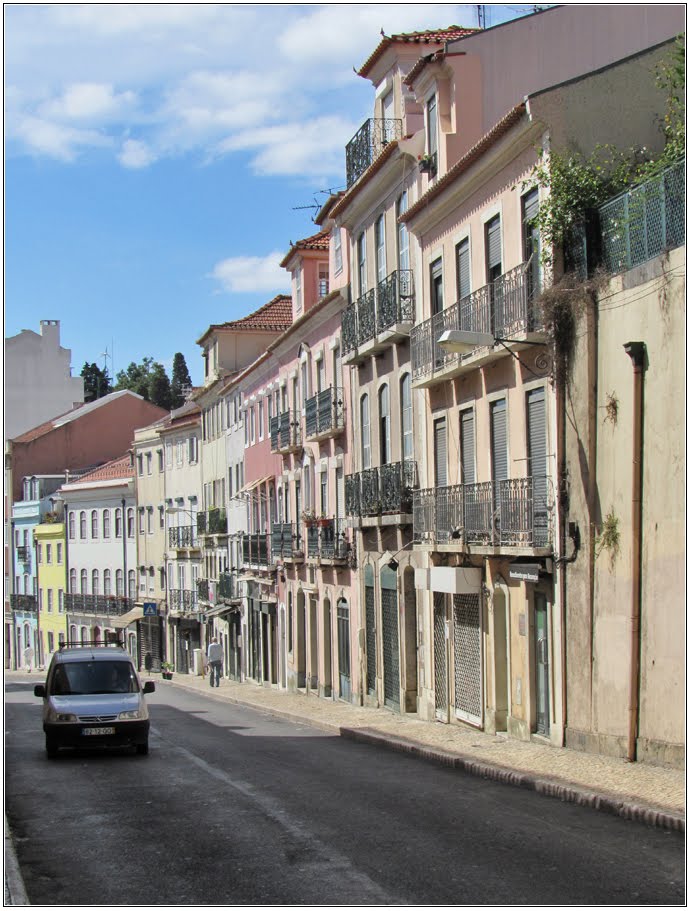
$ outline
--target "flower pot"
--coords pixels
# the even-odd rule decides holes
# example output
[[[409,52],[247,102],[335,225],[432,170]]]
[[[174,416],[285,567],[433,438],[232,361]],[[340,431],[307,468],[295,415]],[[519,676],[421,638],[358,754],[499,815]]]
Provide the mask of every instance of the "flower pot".
[[[172,680],[173,676],[173,672],[171,671],[162,671],[162,675],[163,679],[170,680]]]

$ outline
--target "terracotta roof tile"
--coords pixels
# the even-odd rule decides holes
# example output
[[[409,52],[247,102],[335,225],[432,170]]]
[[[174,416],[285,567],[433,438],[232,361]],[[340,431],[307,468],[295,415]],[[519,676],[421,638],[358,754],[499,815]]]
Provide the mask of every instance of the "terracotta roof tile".
[[[403,33],[384,37],[378,46],[358,71],[358,75],[366,77],[376,63],[390,46],[395,43],[427,45],[436,44],[443,44],[448,41],[456,40],[479,31],[479,29],[461,27],[456,25],[452,25],[441,29]]]
[[[212,324],[197,341],[197,345],[201,343],[211,331],[220,329],[238,331],[263,331],[282,332],[292,324],[292,299],[290,295],[279,294],[270,301],[249,315],[238,320],[226,322],[222,324]]]
[[[393,155],[398,148],[400,140],[392,140],[386,144],[378,156],[362,174],[357,180],[344,194],[332,209],[330,214],[335,217],[346,209],[355,195],[363,188]],[[404,140],[410,137],[403,137]]]
[[[279,266],[285,267],[290,259],[297,250],[328,250],[329,246],[330,230],[323,230],[313,235],[291,244],[290,249],[281,262]]]
[[[72,484],[91,484],[96,481],[102,481],[120,479],[128,479],[134,477],[134,468],[131,462],[129,454],[125,454],[100,466],[94,470],[83,475],[76,481],[71,481]]]

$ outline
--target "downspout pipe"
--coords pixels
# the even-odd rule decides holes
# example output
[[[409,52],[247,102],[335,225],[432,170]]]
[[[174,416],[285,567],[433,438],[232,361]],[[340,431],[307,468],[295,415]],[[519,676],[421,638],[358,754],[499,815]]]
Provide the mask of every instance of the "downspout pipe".
[[[640,627],[642,592],[642,497],[643,475],[643,411],[644,375],[646,359],[646,347],[644,342],[629,342],[624,345],[624,350],[631,359],[633,367],[633,441],[632,464],[633,471],[632,484],[632,563],[630,668],[628,714],[627,761],[634,762],[637,757],[637,741],[640,713],[640,662],[641,634]]]

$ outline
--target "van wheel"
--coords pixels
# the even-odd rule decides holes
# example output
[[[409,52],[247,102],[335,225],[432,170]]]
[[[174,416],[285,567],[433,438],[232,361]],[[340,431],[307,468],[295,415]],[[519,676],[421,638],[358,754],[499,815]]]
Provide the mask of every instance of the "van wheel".
[[[46,737],[45,742],[45,747],[46,753],[48,758],[53,758],[57,757],[58,753],[58,746],[56,741],[52,738]]]
[[[148,741],[147,742],[138,744],[136,746],[136,751],[138,755],[147,755],[149,750]]]

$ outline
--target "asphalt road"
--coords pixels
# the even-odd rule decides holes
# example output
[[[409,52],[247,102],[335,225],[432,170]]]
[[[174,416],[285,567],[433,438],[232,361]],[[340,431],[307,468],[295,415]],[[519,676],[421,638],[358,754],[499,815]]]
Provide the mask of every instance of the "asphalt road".
[[[149,757],[120,753],[62,753],[55,761],[44,758],[40,700],[33,698],[33,683],[6,685],[6,809],[30,903],[39,905],[320,904],[538,904],[684,904],[685,850],[682,836],[453,771],[219,701],[201,694],[168,688],[148,697],[153,723]]]

